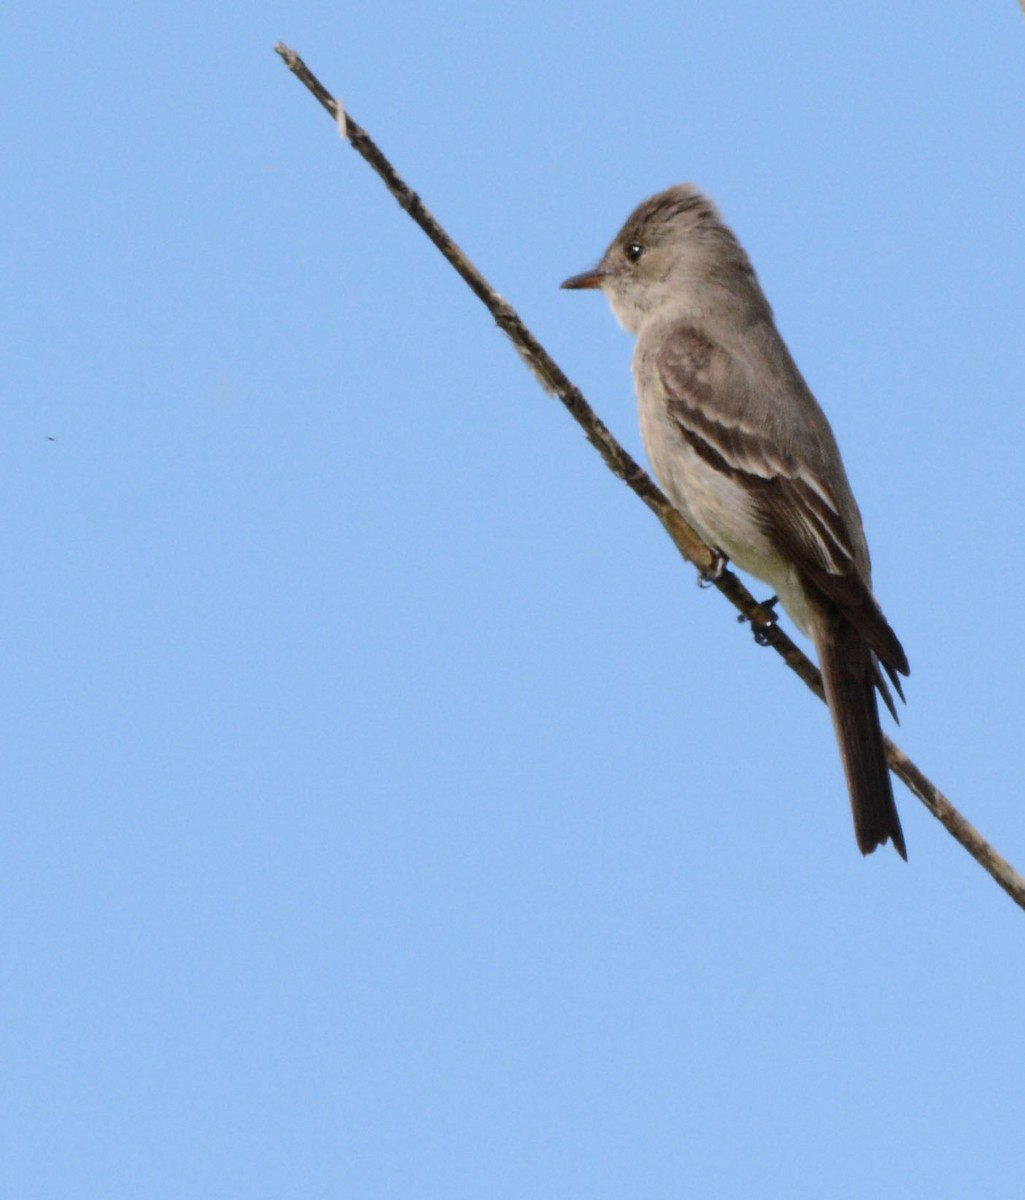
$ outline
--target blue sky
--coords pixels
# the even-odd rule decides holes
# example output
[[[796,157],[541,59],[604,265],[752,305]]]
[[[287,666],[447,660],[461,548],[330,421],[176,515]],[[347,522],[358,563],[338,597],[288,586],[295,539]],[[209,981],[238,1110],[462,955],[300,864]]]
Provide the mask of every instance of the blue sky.
[[[792,350],[834,424],[866,522],[879,597],[912,662],[900,744],[1016,866],[1025,867],[1020,760],[1025,675],[1020,631],[1025,277],[1025,23],[1016,4],[422,5],[32,5],[16,0],[7,22],[3,437],[3,763],[0,1183],[21,1200],[49,1197],[679,1197],[954,1197],[1020,1194],[1025,917],[910,795],[897,788],[910,857],[858,855],[827,713],[680,560],[651,515],[607,472],[566,414],[540,390],[477,303],[271,52],[280,38],[303,54],[638,457],[630,348],[600,297],[559,292],[561,279],[592,264],[636,201],[676,181],[709,190],[749,250]]]

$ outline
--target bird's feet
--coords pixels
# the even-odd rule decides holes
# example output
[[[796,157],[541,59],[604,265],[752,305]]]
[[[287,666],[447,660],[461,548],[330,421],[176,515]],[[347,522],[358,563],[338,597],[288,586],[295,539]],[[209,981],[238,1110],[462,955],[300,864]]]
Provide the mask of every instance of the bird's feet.
[[[759,612],[756,616],[749,618],[743,614],[737,617],[738,623],[742,623],[750,619],[753,635],[757,645],[764,646],[770,644],[769,631],[779,623],[776,607],[779,602],[778,596],[774,595],[766,600],[759,603]]]
[[[729,561],[729,557],[719,549],[712,547],[713,562],[707,569],[699,571],[698,578],[698,587],[707,588],[719,580]]]

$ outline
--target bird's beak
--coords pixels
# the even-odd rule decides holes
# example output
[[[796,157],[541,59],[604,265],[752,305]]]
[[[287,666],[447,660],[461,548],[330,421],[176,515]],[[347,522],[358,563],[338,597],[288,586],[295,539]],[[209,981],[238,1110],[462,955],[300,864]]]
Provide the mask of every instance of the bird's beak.
[[[596,289],[601,287],[608,273],[598,266],[588,271],[571,277],[565,280],[560,286],[564,289],[578,290],[583,289]]]

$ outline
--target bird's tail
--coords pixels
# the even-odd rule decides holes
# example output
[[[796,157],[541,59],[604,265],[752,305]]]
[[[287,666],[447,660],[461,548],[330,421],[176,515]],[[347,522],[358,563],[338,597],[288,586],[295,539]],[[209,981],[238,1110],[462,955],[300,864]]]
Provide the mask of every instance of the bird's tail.
[[[811,631],[818,653],[826,695],[848,787],[858,847],[865,855],[890,839],[903,860],[907,858],[905,843],[893,796],[877,705],[874,682],[877,673],[870,649],[859,631],[832,604],[815,605]]]

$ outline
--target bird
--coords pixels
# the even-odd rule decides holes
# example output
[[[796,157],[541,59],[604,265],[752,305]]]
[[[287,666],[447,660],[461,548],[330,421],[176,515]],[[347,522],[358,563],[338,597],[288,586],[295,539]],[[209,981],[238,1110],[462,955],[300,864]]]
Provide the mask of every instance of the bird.
[[[638,204],[595,267],[563,281],[564,289],[601,289],[621,326],[636,336],[632,365],[642,440],[655,476],[668,499],[719,557],[768,584],[791,619],[815,646],[849,795],[857,845],[864,855],[889,841],[904,860],[908,855],[890,781],[876,695],[898,716],[883,670],[903,701],[899,676],[909,674],[908,657],[873,594],[869,553],[861,518],[831,426],[784,343],[748,255],[711,200],[691,183],[668,188]]]

